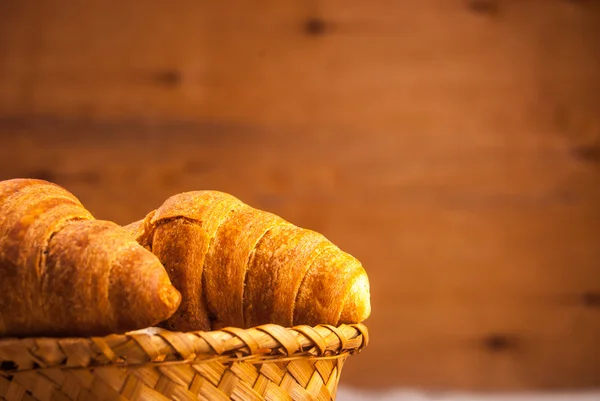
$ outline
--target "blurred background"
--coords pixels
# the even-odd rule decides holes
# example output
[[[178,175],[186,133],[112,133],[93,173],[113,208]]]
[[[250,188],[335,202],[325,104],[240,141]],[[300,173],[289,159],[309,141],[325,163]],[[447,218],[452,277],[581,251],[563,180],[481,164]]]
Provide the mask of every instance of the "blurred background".
[[[372,337],[370,347],[346,363],[341,382],[343,387],[372,391],[401,387],[426,391],[503,392],[587,390],[600,387],[600,2],[591,0],[403,0],[339,1],[335,0],[138,2],[38,0],[0,0],[0,178],[33,177],[53,181],[74,192],[96,217],[124,224],[140,218],[175,192],[214,188],[232,193],[250,205],[277,213],[295,224],[321,232],[363,262],[371,279],[373,314],[367,322]]]

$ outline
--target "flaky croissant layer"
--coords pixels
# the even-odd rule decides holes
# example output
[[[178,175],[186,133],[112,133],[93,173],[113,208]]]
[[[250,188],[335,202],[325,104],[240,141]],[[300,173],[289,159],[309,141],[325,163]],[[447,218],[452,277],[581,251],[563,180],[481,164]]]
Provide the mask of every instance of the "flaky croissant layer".
[[[97,220],[84,208],[76,197],[57,185],[42,180],[26,179],[13,179],[0,182],[0,336],[94,336],[128,331],[158,324],[169,317],[179,306],[181,295],[172,285],[164,268],[156,257],[133,240],[123,228],[112,222]]]
[[[358,260],[341,250],[321,234],[298,227],[273,214],[250,207],[231,195],[217,191],[193,191],[179,194],[171,197],[144,218],[125,227],[141,245],[152,251],[163,263],[174,285],[182,294],[182,301],[178,310],[166,323],[167,328],[184,331],[213,329],[226,326],[247,327],[270,323],[286,326],[299,325],[357,323],[366,319],[371,312],[369,284],[367,274]]]

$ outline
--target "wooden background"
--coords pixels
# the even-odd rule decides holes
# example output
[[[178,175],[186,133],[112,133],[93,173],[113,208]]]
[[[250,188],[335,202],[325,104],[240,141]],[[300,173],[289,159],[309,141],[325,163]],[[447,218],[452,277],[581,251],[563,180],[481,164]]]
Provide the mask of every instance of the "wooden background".
[[[373,314],[368,323],[372,333],[372,346],[347,364],[341,381],[348,385],[500,390],[600,387],[600,5],[598,1],[534,0],[243,1],[117,2],[106,1],[2,0],[0,4],[0,179],[24,176],[50,179],[72,190],[98,217],[126,223],[139,218],[170,195],[185,190],[214,188],[231,192],[252,205],[276,212],[294,223],[320,231],[363,261],[371,277]]]

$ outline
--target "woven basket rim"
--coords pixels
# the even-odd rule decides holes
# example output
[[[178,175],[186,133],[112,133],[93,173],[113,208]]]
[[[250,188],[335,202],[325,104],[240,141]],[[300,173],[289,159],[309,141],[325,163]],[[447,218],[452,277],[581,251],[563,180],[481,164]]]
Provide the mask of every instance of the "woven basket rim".
[[[357,324],[334,326],[328,325],[283,327],[278,325],[268,324],[246,329],[229,327],[207,332],[175,332],[157,328],[153,328],[122,334],[116,334],[100,337],[52,338],[45,337],[35,338],[10,338],[0,339],[0,376],[17,371],[53,368],[89,368],[99,366],[133,366],[149,364],[166,364],[199,362],[219,359],[224,362],[246,360],[264,361],[274,359],[329,358],[358,353],[368,345],[369,337],[367,327],[361,323]]]

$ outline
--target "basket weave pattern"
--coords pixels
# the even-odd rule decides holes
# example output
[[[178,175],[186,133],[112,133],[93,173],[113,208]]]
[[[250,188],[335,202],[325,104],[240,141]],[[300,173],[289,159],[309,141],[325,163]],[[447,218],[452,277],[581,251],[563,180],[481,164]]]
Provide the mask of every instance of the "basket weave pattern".
[[[157,329],[99,338],[70,338],[64,339],[42,338],[10,339],[0,340],[0,399],[12,401],[97,400],[258,400],[334,400],[342,367],[348,355],[358,352],[368,343],[368,331],[363,324],[334,326],[324,325],[287,328],[275,325],[265,325],[250,329],[226,328],[218,331],[182,333]]]

